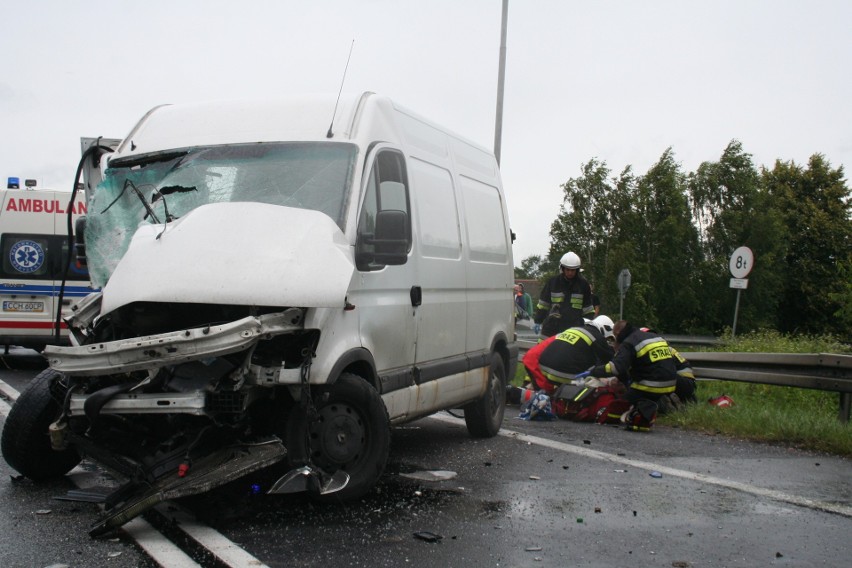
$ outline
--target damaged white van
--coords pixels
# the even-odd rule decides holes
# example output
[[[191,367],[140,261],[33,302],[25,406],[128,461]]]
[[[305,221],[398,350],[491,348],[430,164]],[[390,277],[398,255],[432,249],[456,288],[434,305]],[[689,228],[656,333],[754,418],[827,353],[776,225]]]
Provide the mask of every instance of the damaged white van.
[[[161,500],[201,492],[274,463],[282,472],[267,492],[311,491],[340,498],[358,498],[371,489],[383,472],[389,453],[391,426],[446,409],[461,408],[471,436],[495,436],[503,420],[506,382],[518,363],[513,327],[511,234],[498,167],[492,154],[378,95],[366,93],[339,101],[314,97],[282,101],[159,106],[146,114],[114,151],[89,164],[88,215],[76,232],[97,292],[79,303],[68,322],[73,345],[46,348],[50,368],[33,380],[11,409],[2,436],[2,455],[15,470],[35,480],[63,475],[86,456],[128,480],[106,500],[107,516],[91,529],[93,535],[104,534]],[[92,161],[100,152],[94,146],[83,158]]]

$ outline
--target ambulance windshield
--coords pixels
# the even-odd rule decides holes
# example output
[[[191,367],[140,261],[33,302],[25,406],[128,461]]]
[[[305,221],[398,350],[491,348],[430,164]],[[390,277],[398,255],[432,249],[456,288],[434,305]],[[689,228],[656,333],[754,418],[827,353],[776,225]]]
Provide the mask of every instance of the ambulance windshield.
[[[201,205],[226,202],[256,202],[325,212],[343,231],[357,149],[355,145],[343,143],[309,143],[264,143],[199,147],[166,154],[139,156],[111,162],[92,197],[88,211],[85,239],[89,268],[94,286],[103,286],[126,251],[139,223],[161,223],[180,218]]]

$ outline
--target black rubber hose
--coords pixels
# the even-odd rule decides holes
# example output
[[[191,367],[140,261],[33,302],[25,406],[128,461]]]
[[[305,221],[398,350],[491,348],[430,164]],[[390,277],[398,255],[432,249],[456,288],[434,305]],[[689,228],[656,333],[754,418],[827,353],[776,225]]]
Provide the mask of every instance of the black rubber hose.
[[[70,263],[73,244],[73,213],[78,186],[84,165],[87,158],[95,153],[102,152],[93,159],[99,159],[100,155],[105,152],[114,152],[112,148],[100,145],[100,136],[97,142],[84,151],[78,164],[70,199],[67,209],[67,245],[68,257],[62,259],[64,263],[63,277],[57,298],[57,305],[55,325],[55,343],[60,344],[61,338],[62,304],[67,278],[70,268]]]

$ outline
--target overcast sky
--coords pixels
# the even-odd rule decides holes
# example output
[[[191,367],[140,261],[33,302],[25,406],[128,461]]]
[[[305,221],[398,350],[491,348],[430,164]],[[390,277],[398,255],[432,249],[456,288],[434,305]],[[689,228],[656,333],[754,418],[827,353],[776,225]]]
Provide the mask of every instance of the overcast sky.
[[[671,146],[684,171],[693,171],[701,162],[717,160],[731,139],[739,139],[758,165],[772,166],[777,158],[804,164],[813,153],[823,153],[834,167],[852,168],[852,3],[848,0],[640,0],[630,1],[510,0],[501,162],[511,224],[518,236],[514,249],[516,264],[529,255],[548,253],[550,227],[562,200],[561,183],[580,174],[580,165],[596,156],[617,173],[630,164],[641,175]],[[154,105],[201,100],[272,97],[282,93],[337,93],[350,46],[355,41],[344,90],[351,93],[371,89],[493,150],[502,0],[166,0],[87,2],[72,0],[9,1],[1,6],[0,67],[0,177],[36,178],[42,188],[71,189],[82,136],[124,137],[139,118]]]

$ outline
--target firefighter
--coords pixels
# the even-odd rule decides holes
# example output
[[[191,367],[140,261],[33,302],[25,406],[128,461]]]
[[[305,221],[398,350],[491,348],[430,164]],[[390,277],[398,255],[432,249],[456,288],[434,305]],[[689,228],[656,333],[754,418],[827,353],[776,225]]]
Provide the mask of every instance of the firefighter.
[[[659,409],[659,413],[663,414],[680,409],[685,403],[697,402],[696,391],[696,382],[692,368],[688,360],[673,347],[671,347],[672,354],[675,360],[677,375],[677,381],[675,391],[668,395],[662,396],[658,402]]]
[[[534,320],[537,325],[541,325],[541,333],[545,338],[561,332],[573,326],[584,326],[584,318],[591,319],[595,317],[591,289],[589,283],[580,273],[581,261],[578,255],[573,252],[567,252],[560,260],[560,274],[553,277],[547,282],[542,290],[536,309]]]
[[[649,430],[655,421],[659,397],[675,392],[678,377],[675,358],[669,345],[662,336],[649,330],[635,327],[625,320],[620,320],[615,325],[613,331],[615,338],[615,355],[611,362],[595,366],[583,373],[578,373],[577,378],[588,376],[601,377],[615,376],[627,386],[627,398],[631,405],[630,409],[622,416],[622,421],[629,430]]]
[[[569,384],[575,380],[575,375],[588,369],[592,366],[604,364],[612,360],[614,353],[613,347],[609,344],[608,339],[613,338],[612,320],[606,316],[600,316],[591,321],[587,320],[584,325],[571,327],[556,335],[556,340],[548,344],[538,359],[539,373],[534,375],[536,389],[543,390],[548,394],[552,394],[560,384]],[[608,333],[605,325],[608,321]]]

